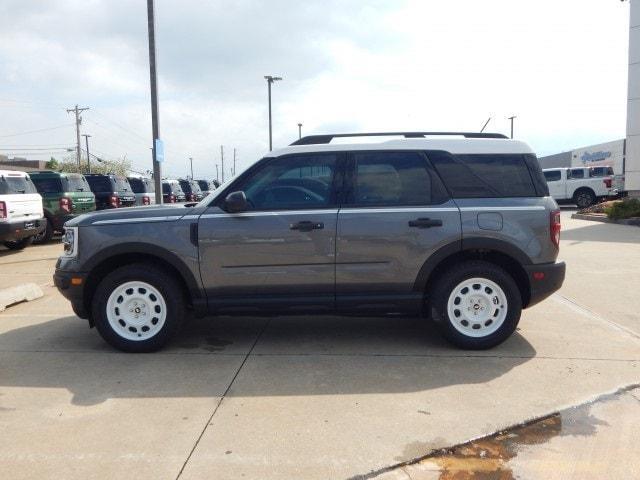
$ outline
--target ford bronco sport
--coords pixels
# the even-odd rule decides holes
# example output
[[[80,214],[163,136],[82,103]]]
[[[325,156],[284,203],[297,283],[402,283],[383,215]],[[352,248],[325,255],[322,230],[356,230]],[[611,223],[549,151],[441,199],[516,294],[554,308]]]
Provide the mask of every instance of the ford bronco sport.
[[[26,172],[18,171],[0,170],[0,242],[10,249],[15,250],[20,250],[31,244],[35,236],[41,233],[44,228],[42,199]]]
[[[557,261],[561,219],[534,154],[526,144],[497,134],[405,132],[390,134],[317,135],[301,138],[288,147],[275,150],[196,205],[163,205],[83,215],[67,223],[63,254],[58,261],[53,280],[79,317],[87,319],[112,346],[131,353],[158,350],[177,332],[186,313],[248,315],[337,313],[345,315],[426,314],[450,342],[465,349],[491,348],[508,338],[516,329],[522,310],[539,302],[562,286],[566,265]],[[336,137],[375,136],[401,137],[367,144],[331,142]]]

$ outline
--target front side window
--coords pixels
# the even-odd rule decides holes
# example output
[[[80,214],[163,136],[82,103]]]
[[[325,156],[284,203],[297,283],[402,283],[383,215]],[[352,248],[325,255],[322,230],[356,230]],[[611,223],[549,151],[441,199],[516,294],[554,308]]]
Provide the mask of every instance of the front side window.
[[[353,191],[349,196],[348,203],[361,206],[428,205],[432,203],[432,178],[428,168],[427,162],[423,155],[415,152],[381,152],[365,152],[353,154],[355,167]]]
[[[543,173],[545,178],[547,182],[557,181],[561,180],[561,172],[557,170],[553,170],[555,171],[544,171]]]
[[[263,167],[259,168],[238,186],[237,190],[244,191],[250,206],[254,210],[273,210],[318,208],[327,207],[333,204],[332,193],[332,186],[337,160],[336,154],[318,155],[300,155],[283,157],[267,161]]]

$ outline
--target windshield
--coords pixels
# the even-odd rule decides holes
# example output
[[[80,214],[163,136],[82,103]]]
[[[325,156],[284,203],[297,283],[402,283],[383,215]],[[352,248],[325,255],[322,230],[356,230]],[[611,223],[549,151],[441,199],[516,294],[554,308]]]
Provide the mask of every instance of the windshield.
[[[198,180],[197,182],[201,189],[202,190],[204,191],[213,190],[210,186],[208,181],[204,180]]]
[[[91,190],[86,180],[83,176],[79,175],[70,175],[65,178],[66,182],[66,186],[65,191],[70,192],[87,192]]]
[[[144,178],[132,177],[128,177],[128,180],[134,193],[152,193],[155,191],[152,179]]]
[[[17,175],[0,176],[0,194],[7,194],[38,193],[34,185],[28,177]]]
[[[185,180],[180,180],[179,183],[180,187],[184,193],[192,193],[192,187],[189,181]]]

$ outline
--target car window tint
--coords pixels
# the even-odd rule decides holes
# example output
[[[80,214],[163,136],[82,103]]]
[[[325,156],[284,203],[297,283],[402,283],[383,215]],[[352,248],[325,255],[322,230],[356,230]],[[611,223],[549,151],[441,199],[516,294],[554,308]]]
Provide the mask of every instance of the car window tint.
[[[112,188],[111,183],[107,177],[100,176],[96,177],[90,176],[86,178],[90,186],[92,191],[97,192],[113,192]]]
[[[584,169],[574,169],[570,170],[570,178],[575,179],[580,179],[585,178],[584,175]]]
[[[37,189],[41,193],[58,193],[62,191],[62,186],[61,182],[59,178],[44,178],[32,177],[32,180]]]
[[[525,155],[517,154],[473,154],[453,155],[446,152],[429,152],[429,157],[454,198],[476,198],[531,197],[538,196],[525,160]]]
[[[555,171],[545,171],[543,172],[544,176],[547,181],[548,182],[555,181],[559,181],[561,178],[561,172],[557,170],[553,170]]]
[[[327,155],[311,155],[289,156],[267,161],[265,165],[250,176],[242,185],[240,189],[244,191],[251,207],[256,210],[285,209],[297,209],[325,207],[332,204],[331,189],[337,158],[335,154]]]
[[[427,205],[431,203],[431,176],[428,170],[427,162],[423,155],[413,152],[365,152],[354,154],[355,166],[354,191],[350,198],[352,204],[367,206],[420,205]]]
[[[90,187],[84,177],[80,175],[68,175],[65,179],[65,191],[70,192],[85,192],[90,191]]]
[[[142,179],[133,177],[128,179],[133,192],[136,193],[146,193],[145,183],[144,183]]]

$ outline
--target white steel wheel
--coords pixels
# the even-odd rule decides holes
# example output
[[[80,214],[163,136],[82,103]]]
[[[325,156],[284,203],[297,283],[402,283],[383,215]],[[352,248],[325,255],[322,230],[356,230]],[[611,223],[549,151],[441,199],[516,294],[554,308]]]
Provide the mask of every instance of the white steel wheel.
[[[167,306],[163,295],[154,286],[142,281],[128,281],[115,287],[107,300],[106,309],[106,315],[108,322],[114,333],[127,340],[134,341],[143,341],[152,338],[160,332],[167,319]]]
[[[489,279],[476,277],[462,281],[452,290],[447,302],[447,313],[453,327],[462,334],[469,337],[478,338],[489,336],[498,330],[504,324],[508,310],[508,304],[506,295],[501,287]]]

